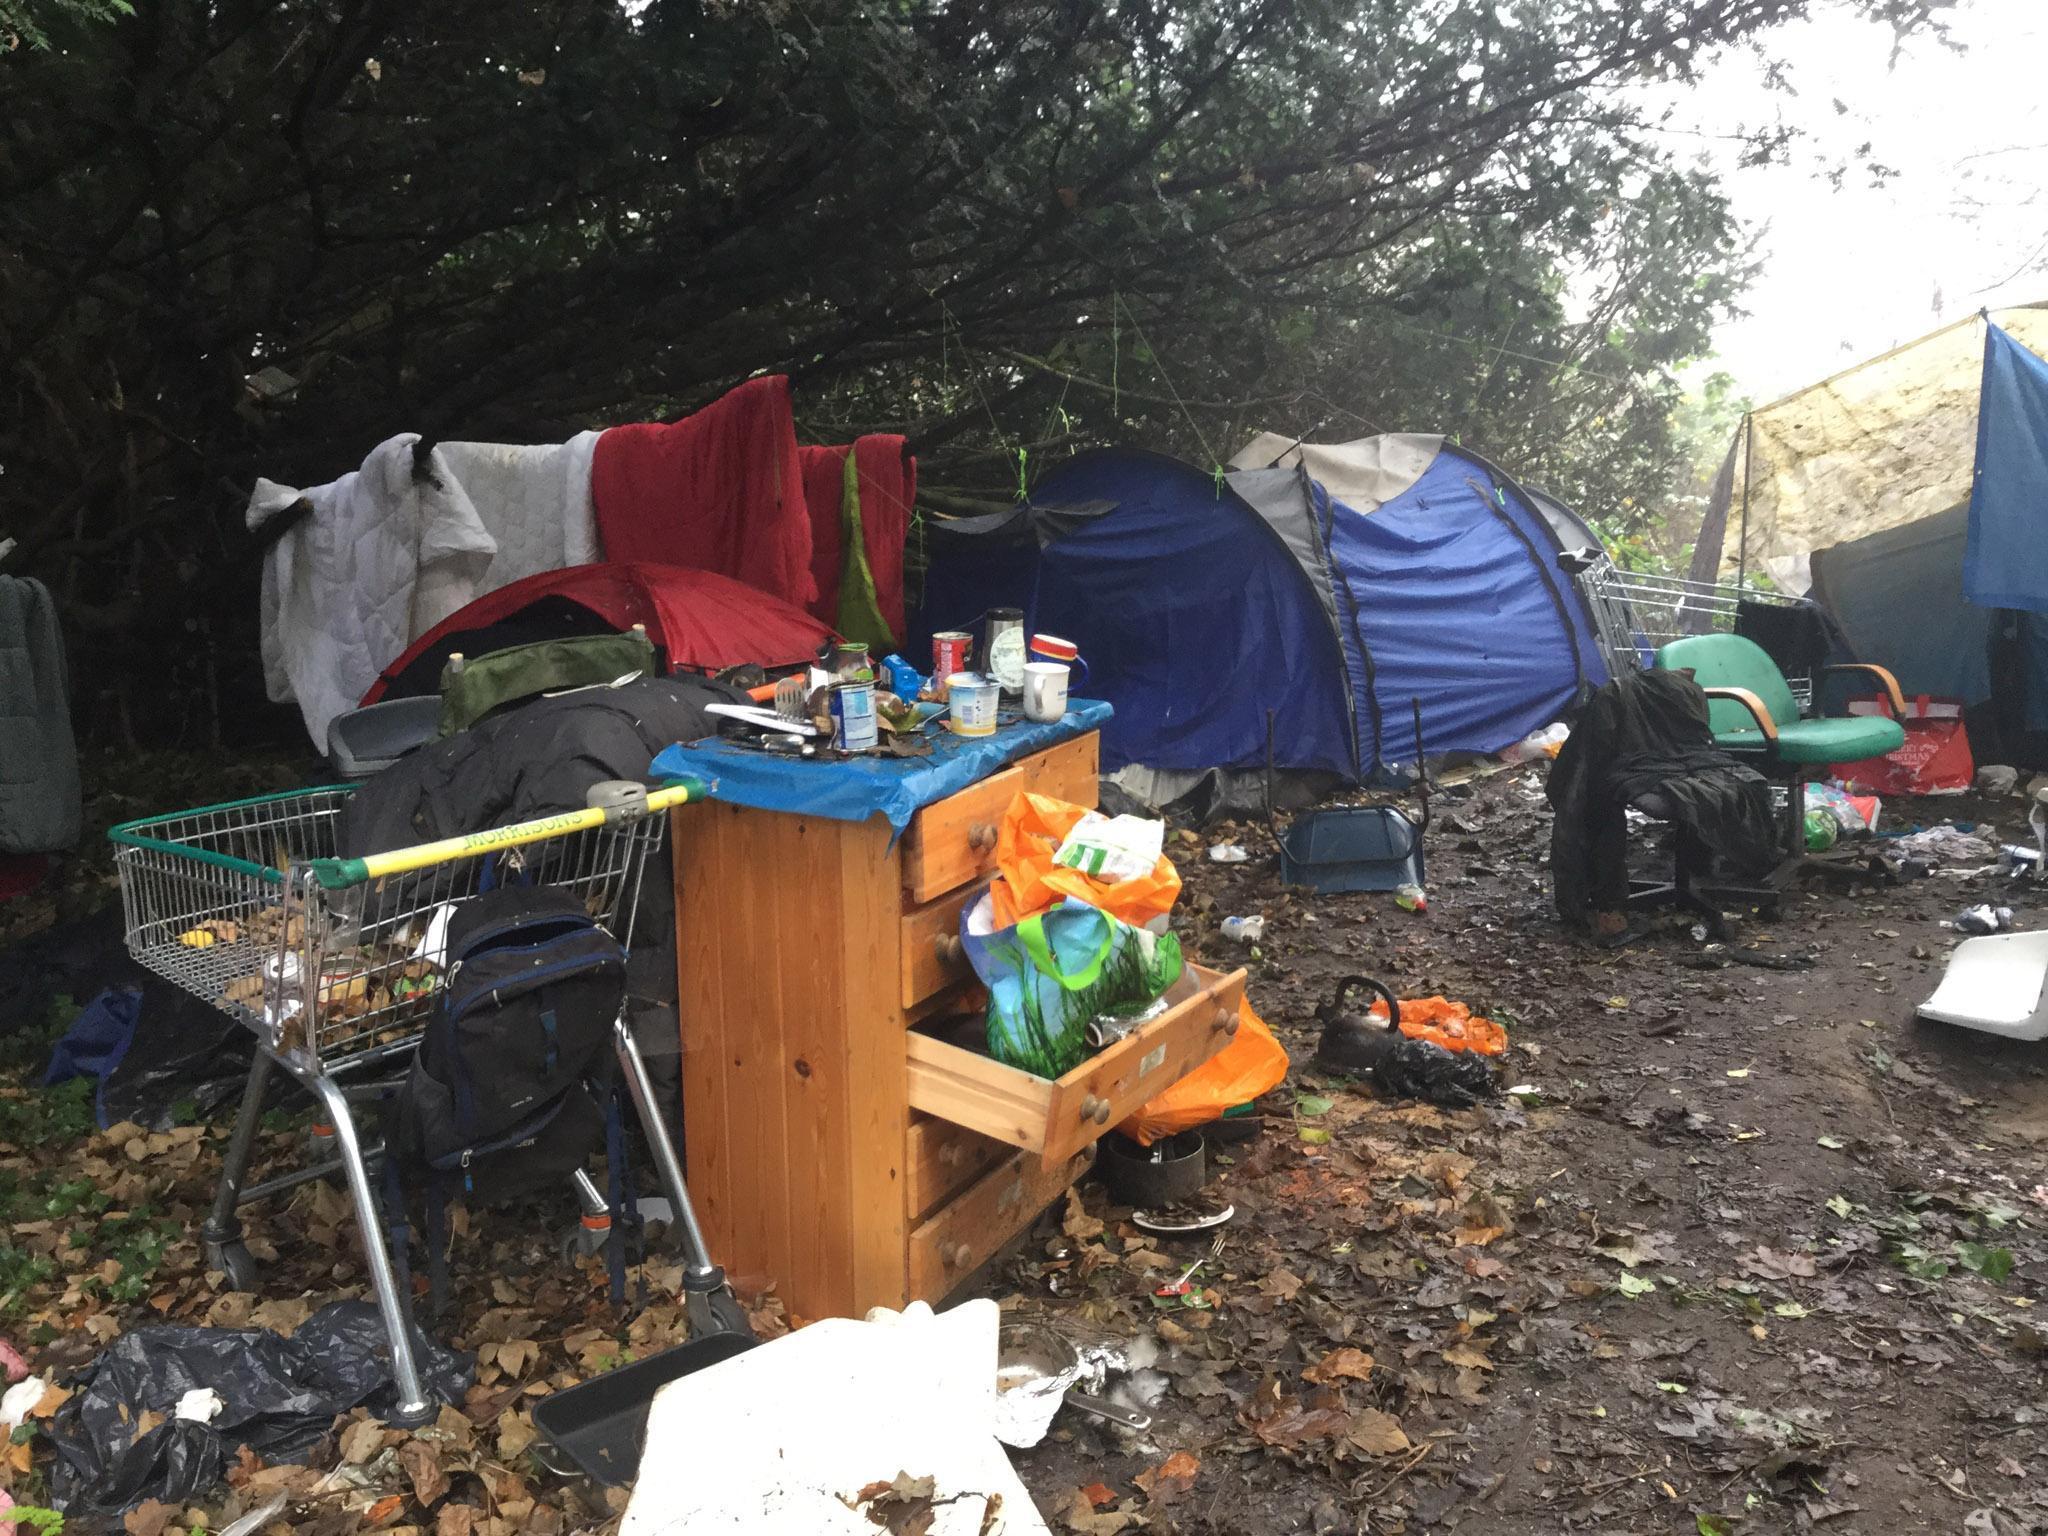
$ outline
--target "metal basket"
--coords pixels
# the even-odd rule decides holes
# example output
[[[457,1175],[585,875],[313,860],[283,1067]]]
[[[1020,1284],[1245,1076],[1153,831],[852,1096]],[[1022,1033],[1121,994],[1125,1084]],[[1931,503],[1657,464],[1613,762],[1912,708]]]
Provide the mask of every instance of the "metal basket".
[[[665,836],[668,809],[705,797],[707,785],[689,779],[650,792],[637,785],[604,786],[600,805],[483,832],[359,858],[338,857],[335,833],[350,788],[319,788],[226,803],[130,822],[112,829],[129,951],[138,962],[251,1027],[259,1040],[209,1216],[200,1231],[209,1266],[222,1271],[236,1290],[254,1289],[257,1271],[236,1212],[241,1205],[338,1171],[347,1180],[373,1289],[389,1342],[398,1398],[390,1422],[416,1426],[434,1415],[417,1369],[407,1305],[396,1280],[370,1172],[383,1153],[365,1146],[339,1073],[356,1068],[357,1091],[380,1092],[375,1063],[410,1052],[427,1025],[440,982],[447,917],[457,905],[501,883],[542,884],[575,891],[591,914],[628,945],[645,862]],[[243,1188],[274,1065],[308,1089],[333,1137],[337,1161]],[[674,1148],[654,1104],[653,1087],[624,1013],[613,1024],[614,1048],[667,1193],[684,1231],[692,1295],[709,1298],[725,1282],[705,1253]]]
[[[1787,607],[1806,606],[1809,600],[1732,584],[1700,582],[1679,576],[1624,570],[1603,555],[1576,575],[1579,586],[1593,612],[1601,648],[1612,673],[1653,667],[1658,648],[1689,635],[1732,632],[1741,603],[1760,603]],[[1811,679],[1803,675],[1786,679],[1803,708],[1810,700]]]
[[[352,790],[345,787],[299,791],[189,810],[125,824],[113,831],[128,949],[138,962],[257,1031],[271,1049],[337,1066],[358,1055],[410,1045],[424,1027],[441,974],[440,940],[451,908],[495,884],[541,884],[574,891],[592,916],[628,943],[645,862],[665,836],[666,817],[655,815],[531,835],[546,822],[524,824],[525,838],[493,848],[490,833],[464,840],[456,857],[399,857],[406,867],[373,874],[383,861],[337,858],[337,819]]]

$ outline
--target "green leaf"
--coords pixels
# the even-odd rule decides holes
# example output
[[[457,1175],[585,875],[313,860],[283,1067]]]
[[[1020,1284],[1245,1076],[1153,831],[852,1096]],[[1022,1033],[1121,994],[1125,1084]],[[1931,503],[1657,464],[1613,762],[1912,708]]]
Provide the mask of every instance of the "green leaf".
[[[1656,1282],[1648,1278],[1625,1272],[1617,1278],[1616,1289],[1622,1294],[1633,1298],[1653,1293],[1657,1289]]]
[[[1298,1134],[1301,1142],[1313,1145],[1322,1145],[1331,1142],[1331,1133],[1328,1129],[1316,1127],[1300,1127]]]
[[[1851,1202],[1844,1196],[1837,1194],[1830,1197],[1826,1203],[1827,1208],[1839,1218],[1845,1220],[1849,1219],[1853,1209]]]
[[[1334,1107],[1334,1100],[1327,1097],[1303,1094],[1297,1098],[1296,1113],[1303,1118],[1315,1118],[1326,1114]]]
[[[1964,1268],[1995,1283],[2002,1282],[2010,1273],[2014,1265],[2014,1256],[2009,1249],[2001,1247],[1993,1248],[1965,1240],[1956,1245],[1957,1260]]]
[[[1697,1536],[1733,1536],[1733,1526],[1729,1518],[1716,1514],[1701,1513],[1696,1516],[1696,1528]]]
[[[1905,1272],[1915,1278],[1926,1280],[1941,1280],[1949,1274],[1950,1266],[1947,1260],[1934,1256],[1917,1243],[1905,1243],[1900,1245],[1895,1255],[1896,1261]]]
[[[1655,1383],[1658,1390],[1667,1393],[1678,1395],[1685,1395],[1689,1390],[1687,1386],[1675,1381],[1659,1381]]]
[[[1780,1302],[1771,1308],[1773,1314],[1781,1318],[1798,1319],[1810,1316],[1810,1310],[1795,1301]]]
[[[1843,1150],[1847,1144],[1840,1139],[1829,1135],[1823,1135],[1816,1138],[1816,1144],[1824,1149],[1833,1150]]]

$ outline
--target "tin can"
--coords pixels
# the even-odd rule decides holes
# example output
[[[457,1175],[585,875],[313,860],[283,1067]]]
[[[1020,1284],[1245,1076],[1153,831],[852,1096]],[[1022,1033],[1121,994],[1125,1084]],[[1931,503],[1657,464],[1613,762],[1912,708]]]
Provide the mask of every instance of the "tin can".
[[[949,727],[953,733],[965,737],[986,737],[995,733],[1000,688],[994,679],[977,674],[958,672],[948,677]]]
[[[857,680],[864,672],[872,679],[872,671],[868,648],[864,642],[841,642],[834,648],[834,673],[837,679],[844,681]]]
[[[932,637],[933,651],[932,680],[943,691],[952,675],[967,671],[972,645],[971,635],[962,631],[936,632]]]
[[[837,750],[852,753],[873,751],[878,743],[878,725],[875,712],[873,685],[871,681],[842,681],[831,688],[829,708],[833,726],[832,743]]]

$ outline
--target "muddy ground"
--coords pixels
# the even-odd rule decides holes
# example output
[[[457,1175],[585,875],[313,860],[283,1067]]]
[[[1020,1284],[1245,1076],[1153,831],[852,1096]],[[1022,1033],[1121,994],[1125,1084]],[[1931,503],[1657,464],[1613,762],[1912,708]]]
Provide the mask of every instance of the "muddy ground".
[[[2048,1530],[2041,1298],[2048,1278],[2048,1086],[2042,1049],[1915,1021],[1958,935],[1942,924],[1967,902],[1994,895],[2027,928],[2044,920],[2041,897],[1998,876],[1797,894],[1774,921],[1741,922],[1732,948],[1812,962],[1809,970],[1760,969],[1696,940],[1687,922],[1613,954],[1574,944],[1551,916],[1545,871],[1549,820],[1525,776],[1502,775],[1468,790],[1431,835],[1431,910],[1419,916],[1367,895],[1301,901],[1253,863],[1228,870],[1183,847],[1194,902],[1211,907],[1193,941],[1212,961],[1233,952],[1211,925],[1230,911],[1267,915],[1253,995],[1297,1063],[1271,1134],[1215,1181],[1238,1206],[1209,1317],[1152,1310],[1145,1280],[1104,1265],[1089,1284],[1092,1317],[1169,1336],[1157,1430],[1144,1445],[1077,1421],[1019,1462],[1046,1512],[1082,1532],[1136,1526],[1192,1532],[1827,1532]],[[1510,1027],[1506,1079],[1536,1089],[1533,1105],[1453,1112],[1391,1107],[1309,1071],[1316,1003],[1350,970],[1383,976],[1403,995],[1461,998]],[[2017,830],[2015,806],[1939,801],[1888,806],[1890,824],[1988,818]],[[1200,1462],[1186,1491],[1147,1499],[1143,1484],[1174,1450]],[[1111,1246],[1126,1231],[1094,1195]]]
[[[1994,876],[1794,896],[1776,921],[1744,920],[1730,949],[1710,949],[1682,924],[1611,954],[1575,944],[1552,917],[1544,869],[1550,818],[1525,771],[1446,793],[1430,838],[1430,910],[1408,914],[1382,895],[1305,899],[1274,881],[1260,828],[1175,834],[1192,953],[1250,966],[1252,997],[1297,1062],[1254,1141],[1217,1149],[1214,1188],[1239,1211],[1192,1304],[1152,1294],[1206,1239],[1144,1239],[1092,1182],[986,1282],[987,1293],[1087,1336],[1136,1341],[1149,1367],[1112,1385],[1152,1407],[1155,1428],[1141,1438],[1066,1413],[1048,1443],[1015,1459],[1054,1530],[1237,1533],[1950,1531],[1996,1536],[2048,1529],[2042,1293],[2048,1278],[2048,1050],[1914,1022],[1957,936],[1941,922],[1987,894],[2016,908],[2020,927],[2048,923],[2048,900]],[[226,1123],[93,1135],[88,1104],[28,1089],[40,1058],[18,1041],[0,1103],[1,1328],[39,1370],[75,1368],[116,1332],[156,1320],[292,1326],[326,1298],[364,1294],[345,1202],[319,1185],[251,1224],[270,1269],[263,1296],[230,1293],[193,1243]],[[282,1496],[266,1531],[551,1532],[602,1528],[602,1508],[531,1458],[536,1397],[675,1339],[676,1310],[658,1302],[622,1333],[605,1304],[598,1270],[563,1271],[544,1228],[478,1218],[449,1338],[480,1353],[479,1385],[419,1438],[343,1422],[302,1469],[241,1458],[226,1488],[187,1507],[149,1506],[129,1531],[210,1530]],[[1534,1093],[1466,1112],[1391,1104],[1313,1073],[1314,1010],[1335,977],[1358,970],[1384,978],[1402,995],[1462,998],[1510,1030],[1503,1078]],[[49,1463],[46,1416],[16,1436],[2,1474],[23,1501],[38,1497]],[[2018,832],[2018,801],[1888,805],[1887,824],[1988,818]],[[1220,937],[1220,917],[1256,913],[1268,920],[1255,954]],[[281,1114],[264,1139],[267,1160],[296,1159],[304,1128]],[[1234,838],[1254,854],[1243,866],[1209,863],[1206,845]],[[1730,950],[1791,959],[1804,970],[1735,963]],[[756,1320],[781,1326],[772,1297]]]

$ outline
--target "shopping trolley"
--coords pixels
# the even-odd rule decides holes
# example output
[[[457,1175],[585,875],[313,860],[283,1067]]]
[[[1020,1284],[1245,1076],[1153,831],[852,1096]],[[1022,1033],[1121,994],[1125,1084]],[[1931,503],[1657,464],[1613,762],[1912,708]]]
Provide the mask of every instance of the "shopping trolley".
[[[112,829],[129,952],[138,962],[252,1029],[258,1044],[202,1238],[208,1261],[241,1290],[254,1289],[258,1272],[236,1216],[239,1206],[341,1171],[352,1195],[373,1290],[390,1342],[399,1402],[392,1422],[415,1425],[434,1416],[418,1376],[405,1299],[398,1294],[369,1173],[381,1150],[365,1151],[350,1105],[381,1097],[410,1058],[431,1015],[441,980],[441,946],[452,907],[501,882],[544,884],[574,891],[594,918],[629,943],[646,861],[664,840],[668,809],[705,797],[705,783],[684,779],[656,789],[620,781],[594,786],[588,808],[366,857],[340,857],[335,830],[352,788],[318,788],[243,800],[128,822]],[[640,1052],[623,1012],[613,1027],[616,1052],[682,1238],[686,1311],[694,1329],[730,1323],[735,1305],[706,1249]],[[311,1093],[336,1146],[334,1160],[242,1188],[271,1073],[280,1067]],[[586,1199],[593,1189],[586,1175],[577,1186]]]

